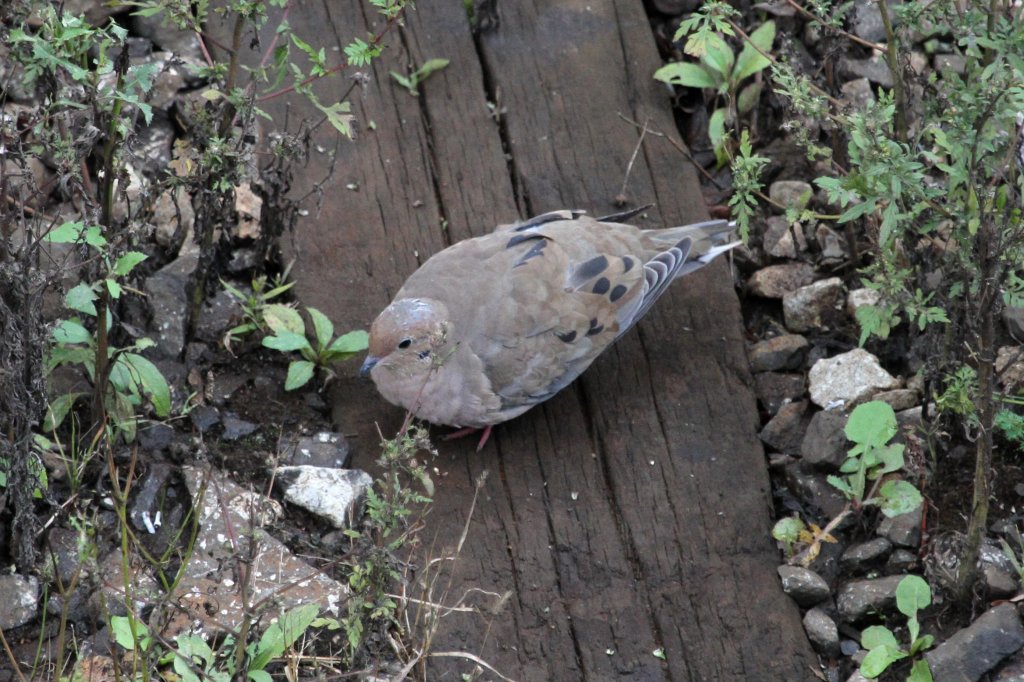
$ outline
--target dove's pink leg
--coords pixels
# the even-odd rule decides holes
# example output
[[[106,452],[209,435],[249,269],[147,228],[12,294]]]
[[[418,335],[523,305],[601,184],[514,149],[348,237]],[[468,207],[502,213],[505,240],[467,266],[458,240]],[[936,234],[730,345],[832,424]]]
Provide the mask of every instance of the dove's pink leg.
[[[455,431],[444,436],[443,440],[448,441],[458,439],[474,433],[481,430],[476,427],[467,427]],[[489,438],[493,425],[484,426],[477,448],[477,452],[481,451]]]

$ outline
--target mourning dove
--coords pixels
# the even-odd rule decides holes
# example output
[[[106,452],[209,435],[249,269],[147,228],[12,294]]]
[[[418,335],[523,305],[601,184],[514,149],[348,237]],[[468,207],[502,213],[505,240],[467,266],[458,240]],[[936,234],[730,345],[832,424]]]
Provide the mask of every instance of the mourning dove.
[[[635,212],[594,219],[576,211],[553,211],[516,224],[501,226],[486,236],[463,240],[434,255],[409,277],[392,302],[371,324],[369,352],[359,374],[371,376],[383,398],[432,423],[484,430],[481,448],[493,425],[512,419],[556,394],[582,373],[603,350],[634,325],[666,290],[672,279],[693,272],[740,242],[727,242],[732,226],[721,219],[661,230],[645,230],[615,221],[630,218]]]

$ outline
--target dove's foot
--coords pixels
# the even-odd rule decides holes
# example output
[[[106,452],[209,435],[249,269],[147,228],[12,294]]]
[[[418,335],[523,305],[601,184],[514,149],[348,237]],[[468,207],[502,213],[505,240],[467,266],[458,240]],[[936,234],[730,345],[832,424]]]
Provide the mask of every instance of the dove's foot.
[[[467,427],[455,431],[444,436],[443,440],[448,441],[458,439],[477,432],[481,430],[477,427]],[[481,436],[476,449],[477,453],[481,451],[489,438],[493,425],[488,425],[482,429]]]

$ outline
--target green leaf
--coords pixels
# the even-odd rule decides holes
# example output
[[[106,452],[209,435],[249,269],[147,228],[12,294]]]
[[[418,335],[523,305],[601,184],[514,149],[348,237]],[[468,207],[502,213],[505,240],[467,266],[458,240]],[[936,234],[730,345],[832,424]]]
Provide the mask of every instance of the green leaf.
[[[56,342],[62,344],[88,344],[92,341],[92,337],[89,331],[76,320],[63,320],[54,328],[53,337]]]
[[[263,670],[249,670],[247,673],[248,678],[256,682],[273,682],[273,679],[270,674]]]
[[[296,351],[305,349],[312,350],[310,345],[305,336],[286,330],[281,330],[276,335],[264,337],[262,341],[262,346],[284,352]]]
[[[119,299],[122,292],[122,287],[116,280],[107,278],[109,279],[102,280],[112,299],[116,300]]]
[[[66,222],[51,230],[43,236],[43,241],[54,243],[74,243],[78,241],[84,227],[83,223],[75,221],[76,222]]]
[[[893,517],[913,511],[920,507],[923,502],[921,494],[916,487],[906,481],[900,480],[890,480],[883,484],[879,490],[879,505],[882,512],[888,517]]]
[[[76,400],[86,394],[82,392],[70,392],[60,396],[49,404],[43,426],[44,431],[53,431],[61,425]]]
[[[879,448],[873,448],[872,451],[881,466],[872,470],[869,476],[870,480],[874,480],[885,474],[902,469],[904,465],[904,454],[905,446],[902,444],[891,444],[887,446]]]
[[[68,308],[86,314],[93,316],[97,316],[97,310],[94,304],[97,296],[90,286],[83,281],[69,290],[65,298],[65,303]]]
[[[894,634],[889,628],[879,625],[873,625],[864,629],[861,634],[861,643],[862,647],[869,650],[888,645],[896,649],[899,649],[899,643]]]
[[[731,49],[725,41],[716,35],[712,34],[708,36],[707,45],[707,50],[701,60],[714,71],[720,74],[721,78],[717,79],[720,84],[728,84],[734,61],[734,56]]]
[[[850,441],[879,447],[884,445],[897,433],[897,422],[893,408],[885,402],[879,401],[871,401],[857,406],[850,415],[844,430],[845,434]]]
[[[776,522],[771,532],[773,538],[779,541],[790,543],[797,540],[800,532],[806,529],[806,525],[799,517],[785,517]]]
[[[829,475],[827,478],[827,482],[844,494],[847,498],[853,497],[854,493],[853,489],[844,479],[834,475]]]
[[[132,635],[131,623],[128,617],[124,616],[112,616],[110,622],[110,627],[117,644],[130,651],[135,650],[136,642]],[[148,636],[148,629],[145,623],[135,619],[135,632],[139,642],[140,649],[145,650],[145,641]]]
[[[250,646],[249,650],[252,656],[249,666],[250,671],[255,670],[262,670],[271,661],[281,656],[285,650],[301,637],[319,613],[319,606],[315,604],[305,604],[282,613],[278,620],[268,626],[261,638],[254,648]]]
[[[713,146],[715,153],[717,162],[719,167],[723,166],[728,160],[728,155],[726,152],[726,143],[725,121],[726,111],[723,107],[715,110],[712,114],[709,120],[709,138]]]
[[[899,583],[896,589],[896,601],[898,610],[909,618],[915,618],[918,611],[927,607],[931,604],[931,591],[927,582],[921,577],[914,575],[906,575]],[[911,638],[916,639],[916,636]]]
[[[891,664],[908,656],[908,654],[898,649],[888,645],[884,645],[870,650],[861,663],[860,670],[861,674],[870,679],[874,679],[883,673]]]
[[[753,110],[757,106],[762,88],[764,83],[758,82],[754,82],[743,88],[740,92],[737,98],[737,109],[739,114],[746,114]]]
[[[294,390],[303,386],[311,380],[316,364],[307,360],[300,360],[294,361],[289,364],[285,386],[286,391]]]
[[[732,71],[732,75],[730,79],[732,87],[736,87],[746,78],[763,70],[771,64],[771,60],[761,54],[755,46],[765,53],[769,53],[776,34],[776,29],[774,21],[768,20],[756,30],[750,34],[750,41],[753,45],[745,42],[743,47]]]
[[[305,333],[305,326],[299,312],[290,306],[283,304],[269,304],[263,307],[263,318],[269,328],[275,332],[287,331],[301,335]]]
[[[450,62],[448,59],[438,58],[433,58],[426,61],[415,73],[418,78],[419,82],[421,82],[432,74],[447,67]]]
[[[653,77],[657,80],[673,85],[677,85],[694,88],[717,88],[721,81],[715,79],[712,73],[706,68],[696,64],[685,62],[678,62],[665,65],[657,70]]]
[[[930,635],[925,635],[914,639],[910,651],[911,655],[915,655],[919,652],[929,648],[934,644],[934,636]]]
[[[361,352],[367,349],[369,336],[367,332],[362,330],[353,330],[335,339],[328,348],[329,353],[349,356]]]
[[[307,307],[307,311],[312,321],[317,341],[317,351],[322,350],[328,347],[333,336],[334,328],[332,322],[325,315],[315,308]]]
[[[118,356],[128,367],[132,374],[132,378],[136,383],[149,398],[153,406],[154,411],[158,417],[164,418],[169,415],[171,404],[170,390],[166,379],[156,365],[146,358],[136,353],[125,352]]]
[[[147,258],[146,254],[140,252],[130,251],[120,256],[115,263],[113,270],[114,274],[118,276],[125,276],[137,265]]]
[[[928,662],[923,659],[919,659],[913,664],[906,682],[934,682],[933,679]]]

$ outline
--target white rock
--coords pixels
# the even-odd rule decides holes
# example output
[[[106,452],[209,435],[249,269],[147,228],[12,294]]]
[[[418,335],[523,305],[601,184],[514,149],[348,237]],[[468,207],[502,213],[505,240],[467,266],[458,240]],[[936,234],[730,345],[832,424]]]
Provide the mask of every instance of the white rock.
[[[846,304],[846,311],[851,317],[855,315],[857,309],[867,305],[877,305],[881,299],[880,293],[876,290],[868,288],[859,288],[851,290],[848,294]]]
[[[806,332],[824,327],[834,315],[833,311],[841,307],[843,288],[842,280],[838,276],[815,282],[783,295],[783,309],[786,327],[792,332]]]
[[[865,350],[858,348],[837,356],[820,360],[813,365],[809,373],[810,393],[812,401],[821,407],[849,409],[878,392],[899,387],[899,381],[881,367],[877,358]]]
[[[278,467],[275,471],[276,478],[283,487],[286,500],[324,518],[338,528],[352,528],[366,491],[373,483],[372,477],[362,470],[346,470],[305,465]]]

